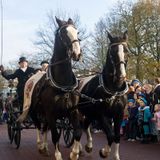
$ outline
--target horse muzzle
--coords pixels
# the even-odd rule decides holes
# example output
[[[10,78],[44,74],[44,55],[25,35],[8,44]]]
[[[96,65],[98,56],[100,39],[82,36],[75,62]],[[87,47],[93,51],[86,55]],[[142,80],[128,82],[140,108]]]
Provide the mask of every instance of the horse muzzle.
[[[75,54],[73,51],[72,55],[72,59],[75,61],[80,61],[82,58],[82,54],[81,53]]]

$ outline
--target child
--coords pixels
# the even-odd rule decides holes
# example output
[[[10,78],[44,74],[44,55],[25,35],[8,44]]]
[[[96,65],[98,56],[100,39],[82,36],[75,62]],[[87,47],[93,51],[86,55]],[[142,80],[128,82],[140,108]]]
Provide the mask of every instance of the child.
[[[128,114],[129,112],[128,121],[128,141],[135,141],[136,137],[137,125],[137,117],[138,109],[135,104],[135,100],[133,99],[129,99],[128,102]]]
[[[128,111],[128,105],[126,105],[124,110],[123,119],[121,125],[121,135],[125,137],[123,138],[126,139],[127,138],[128,140],[128,114],[129,116]]]
[[[7,122],[8,118],[8,114],[6,108],[6,107],[3,108],[3,112],[2,116],[3,122]]]
[[[157,138],[158,138],[158,142],[160,139],[160,104],[156,104],[155,106],[155,110],[154,117],[153,116],[152,121],[154,121],[156,125],[156,127],[158,134],[156,138]],[[156,140],[157,140],[157,139],[156,139]]]
[[[151,107],[147,106],[147,102],[145,98],[140,98],[139,100],[138,115],[138,125],[142,138],[142,143],[147,144],[149,142],[150,128],[149,123],[151,119],[152,115],[150,109],[150,108]]]

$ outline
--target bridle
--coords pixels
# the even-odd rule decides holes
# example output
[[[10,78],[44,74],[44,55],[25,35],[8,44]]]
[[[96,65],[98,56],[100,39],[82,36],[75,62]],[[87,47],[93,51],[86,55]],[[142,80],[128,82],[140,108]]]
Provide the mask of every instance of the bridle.
[[[69,24],[65,24],[67,25],[64,25],[57,30],[58,35],[63,44],[67,49],[67,51],[68,53],[71,49],[72,51],[72,44],[76,42],[80,43],[80,39],[75,39],[73,40],[69,43],[65,42],[62,35],[63,34],[62,31],[63,29],[68,27],[71,26],[76,29],[74,25]]]
[[[71,61],[72,56],[71,52],[72,48],[71,48],[73,43],[78,42],[80,43],[80,39],[76,39],[72,40],[69,44],[63,40],[63,37],[61,32],[63,29],[68,27],[69,26],[73,26],[71,27],[75,28],[74,25],[68,24],[61,26],[57,31],[57,33],[59,37],[59,38],[64,46],[68,49],[67,50],[68,57],[62,60],[60,60],[56,62],[52,63],[50,62],[49,66],[53,66],[63,63],[67,61]]]
[[[71,53],[70,55],[71,48],[73,43],[81,41],[78,39],[72,40],[71,43],[68,44],[68,43],[64,41],[62,34],[61,30],[62,31],[65,28],[69,26],[71,26],[75,28],[73,25],[67,24],[65,25],[64,25],[57,30],[57,33],[62,43],[67,49],[68,57],[66,58],[53,63],[50,62],[48,68],[46,75],[47,75],[47,79],[50,80],[50,84],[54,87],[62,91],[66,92],[70,92],[76,88],[78,87],[78,82],[76,78],[75,79],[75,84],[74,84],[71,86],[66,86],[60,85],[56,82],[55,81],[53,78],[52,74],[51,73],[51,66],[53,66],[61,64],[68,61],[71,61],[72,55]]]
[[[115,67],[118,65],[122,64],[126,65],[126,62],[125,61],[121,61],[117,63],[114,62],[112,54],[109,52],[111,52],[111,48],[114,46],[121,45],[125,46],[124,45],[126,46],[128,44],[125,42],[120,42],[118,43],[113,43],[109,45],[108,54],[112,64],[113,64],[114,68]]]
[[[125,94],[128,90],[128,86],[126,82],[123,84],[125,85],[124,89],[123,89],[120,91],[113,91],[106,87],[104,84],[103,75],[106,74],[102,72],[99,76],[99,84],[100,84],[99,86],[103,88],[103,89],[106,93],[111,95],[114,96],[120,96]],[[117,65],[123,64],[126,65],[126,62],[125,61],[121,61],[117,63],[114,62],[113,57],[111,53],[111,47],[118,45],[123,45],[123,46],[125,45],[126,47],[127,43],[125,42],[121,42],[117,43],[113,43],[109,45],[108,54],[110,61],[113,66],[113,74],[110,74],[111,77],[112,75],[114,80],[115,79],[116,73],[116,69]]]

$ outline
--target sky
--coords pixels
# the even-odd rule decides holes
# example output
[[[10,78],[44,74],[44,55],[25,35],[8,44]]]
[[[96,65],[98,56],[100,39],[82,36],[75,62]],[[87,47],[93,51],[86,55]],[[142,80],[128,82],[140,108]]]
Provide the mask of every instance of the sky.
[[[80,20],[83,26],[85,26],[89,29],[93,30],[95,23],[97,23],[99,19],[105,15],[112,7],[118,3],[118,0],[1,0],[3,5],[3,53],[4,54],[0,53],[2,58],[0,61],[3,64],[7,65],[9,62],[18,60],[22,53],[28,53],[28,56],[36,50],[35,45],[34,47],[33,42],[37,39],[36,33],[40,27],[45,25],[48,21],[47,14],[51,11],[55,12],[60,9],[68,13],[76,13],[80,16]]]

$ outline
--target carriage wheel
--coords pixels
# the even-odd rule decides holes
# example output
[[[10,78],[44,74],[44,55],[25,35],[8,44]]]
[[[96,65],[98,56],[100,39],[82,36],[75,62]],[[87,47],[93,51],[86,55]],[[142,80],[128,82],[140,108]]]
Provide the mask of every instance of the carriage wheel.
[[[62,128],[62,124],[61,120],[57,119],[56,122],[56,128],[59,138],[61,136]]]
[[[12,129],[10,124],[7,124],[8,137],[10,141],[11,140],[11,136],[12,132],[11,134],[12,130]]]
[[[12,107],[10,103],[7,105],[8,110],[8,114],[7,125],[8,137],[10,141],[10,142],[12,145],[14,133],[13,124],[13,114],[12,116],[13,112],[12,114],[12,108],[10,107]]]
[[[8,123],[7,125],[8,137],[10,141],[11,145],[12,144],[14,135],[14,130],[11,124]]]
[[[14,141],[16,145],[16,149],[18,149],[20,145],[21,137],[21,128],[19,123],[16,123],[15,129],[14,140]]]
[[[64,125],[65,125],[63,129],[63,135],[66,146],[66,147],[70,148],[68,147],[71,147],[74,141],[74,136],[73,132],[74,132],[72,125],[71,126],[70,122],[68,118],[65,118],[64,123],[65,121]]]
[[[8,137],[10,141],[10,144],[12,144],[14,137],[15,131],[14,127],[15,129],[14,124],[12,121],[12,118],[11,117],[9,118],[8,119],[7,125]]]

